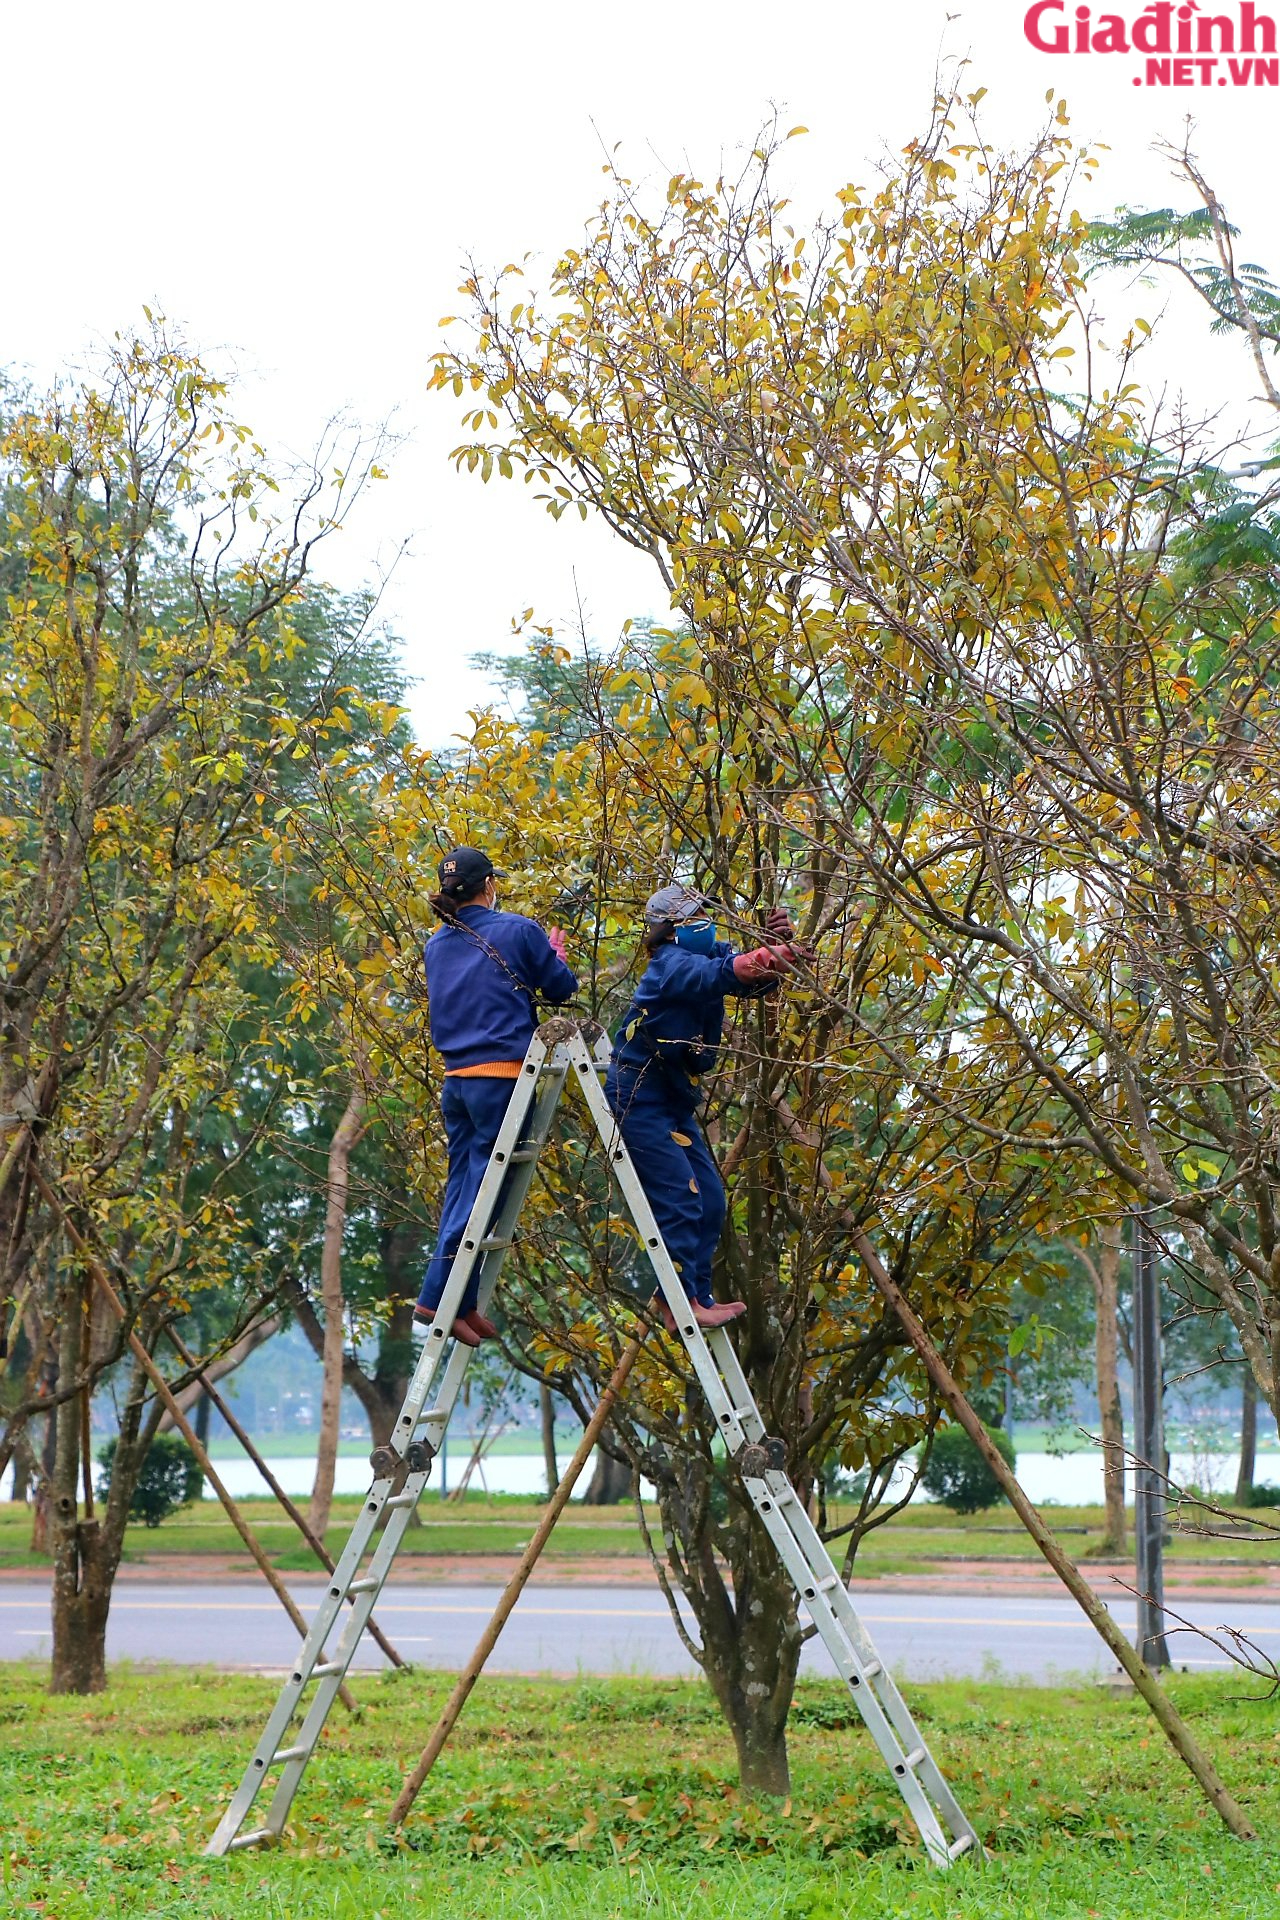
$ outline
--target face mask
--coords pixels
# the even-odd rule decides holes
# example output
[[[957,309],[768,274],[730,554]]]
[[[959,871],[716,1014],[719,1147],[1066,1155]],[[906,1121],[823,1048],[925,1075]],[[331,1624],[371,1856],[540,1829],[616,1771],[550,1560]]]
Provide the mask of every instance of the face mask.
[[[706,955],[711,952],[716,936],[715,922],[708,917],[680,924],[675,931],[675,943],[684,950]]]

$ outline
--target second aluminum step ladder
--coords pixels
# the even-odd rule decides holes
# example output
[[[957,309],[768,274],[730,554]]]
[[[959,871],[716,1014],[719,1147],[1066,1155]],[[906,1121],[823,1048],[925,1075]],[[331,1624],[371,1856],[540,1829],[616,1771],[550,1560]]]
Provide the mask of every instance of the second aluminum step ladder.
[[[543,1022],[532,1039],[435,1317],[419,1358],[389,1444],[370,1457],[375,1477],[302,1647],[233,1797],[205,1851],[214,1856],[277,1839],[438,1453],[473,1350],[448,1338],[465,1288],[477,1264],[481,1311],[491,1299],[570,1072],[579,1085],[613,1173],[734,1466],[920,1832],[932,1863],[943,1868],[977,1845],[977,1836],[932,1757],[902,1696],[860,1622],[847,1589],[785,1471],[785,1443],[768,1435],[728,1332],[698,1327],[599,1079],[610,1058],[609,1038],[597,1024],[560,1017]],[[275,1782],[261,1824],[246,1826],[247,1817],[270,1775]],[[347,1602],[351,1602],[333,1653],[325,1651]]]

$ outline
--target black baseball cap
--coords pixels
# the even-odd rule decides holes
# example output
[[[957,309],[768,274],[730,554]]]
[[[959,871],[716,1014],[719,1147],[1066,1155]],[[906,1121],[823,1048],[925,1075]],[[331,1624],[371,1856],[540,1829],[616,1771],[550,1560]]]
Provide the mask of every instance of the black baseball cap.
[[[486,854],[475,848],[460,846],[445,854],[437,867],[442,892],[461,895],[474,892],[491,877],[500,877]]]

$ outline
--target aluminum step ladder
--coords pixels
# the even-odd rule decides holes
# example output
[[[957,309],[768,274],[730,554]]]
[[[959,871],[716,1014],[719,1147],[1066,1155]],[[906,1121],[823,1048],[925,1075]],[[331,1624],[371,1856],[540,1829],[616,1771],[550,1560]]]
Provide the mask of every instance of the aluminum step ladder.
[[[370,1456],[375,1477],[300,1652],[225,1814],[205,1850],[213,1857],[278,1839],[337,1694],[405,1534],[449,1422],[473,1349],[448,1338],[464,1289],[478,1262],[480,1310],[492,1297],[569,1074],[573,1073],[731,1460],[916,1823],[933,1865],[943,1868],[979,1844],[886,1667],[880,1660],[809,1514],[785,1475],[785,1443],[768,1435],[728,1332],[698,1327],[599,1079],[611,1056],[608,1037],[597,1023],[558,1017],[542,1023],[532,1040],[389,1445]],[[261,1824],[245,1827],[251,1809],[269,1776],[276,1780]],[[351,1606],[333,1654],[325,1650],[346,1604]]]

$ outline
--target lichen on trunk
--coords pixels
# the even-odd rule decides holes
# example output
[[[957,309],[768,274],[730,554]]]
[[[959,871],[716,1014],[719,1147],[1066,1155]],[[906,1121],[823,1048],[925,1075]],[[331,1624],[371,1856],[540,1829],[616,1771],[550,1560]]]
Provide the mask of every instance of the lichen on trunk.
[[[730,1462],[713,1456],[709,1445],[705,1457],[690,1453],[669,1460],[668,1470],[658,1472],[657,1491],[662,1515],[665,1571],[669,1600],[677,1587],[694,1615],[700,1638],[690,1648],[702,1667],[734,1740],[742,1790],[755,1795],[786,1795],[790,1784],[787,1727],[802,1643],[796,1592]]]
[[[790,1789],[787,1729],[802,1642],[795,1594],[771,1541],[754,1518],[742,1527],[733,1563],[733,1587],[720,1606],[705,1609],[701,1618],[705,1672],[734,1738],[742,1790],[755,1795],[786,1795]]]

